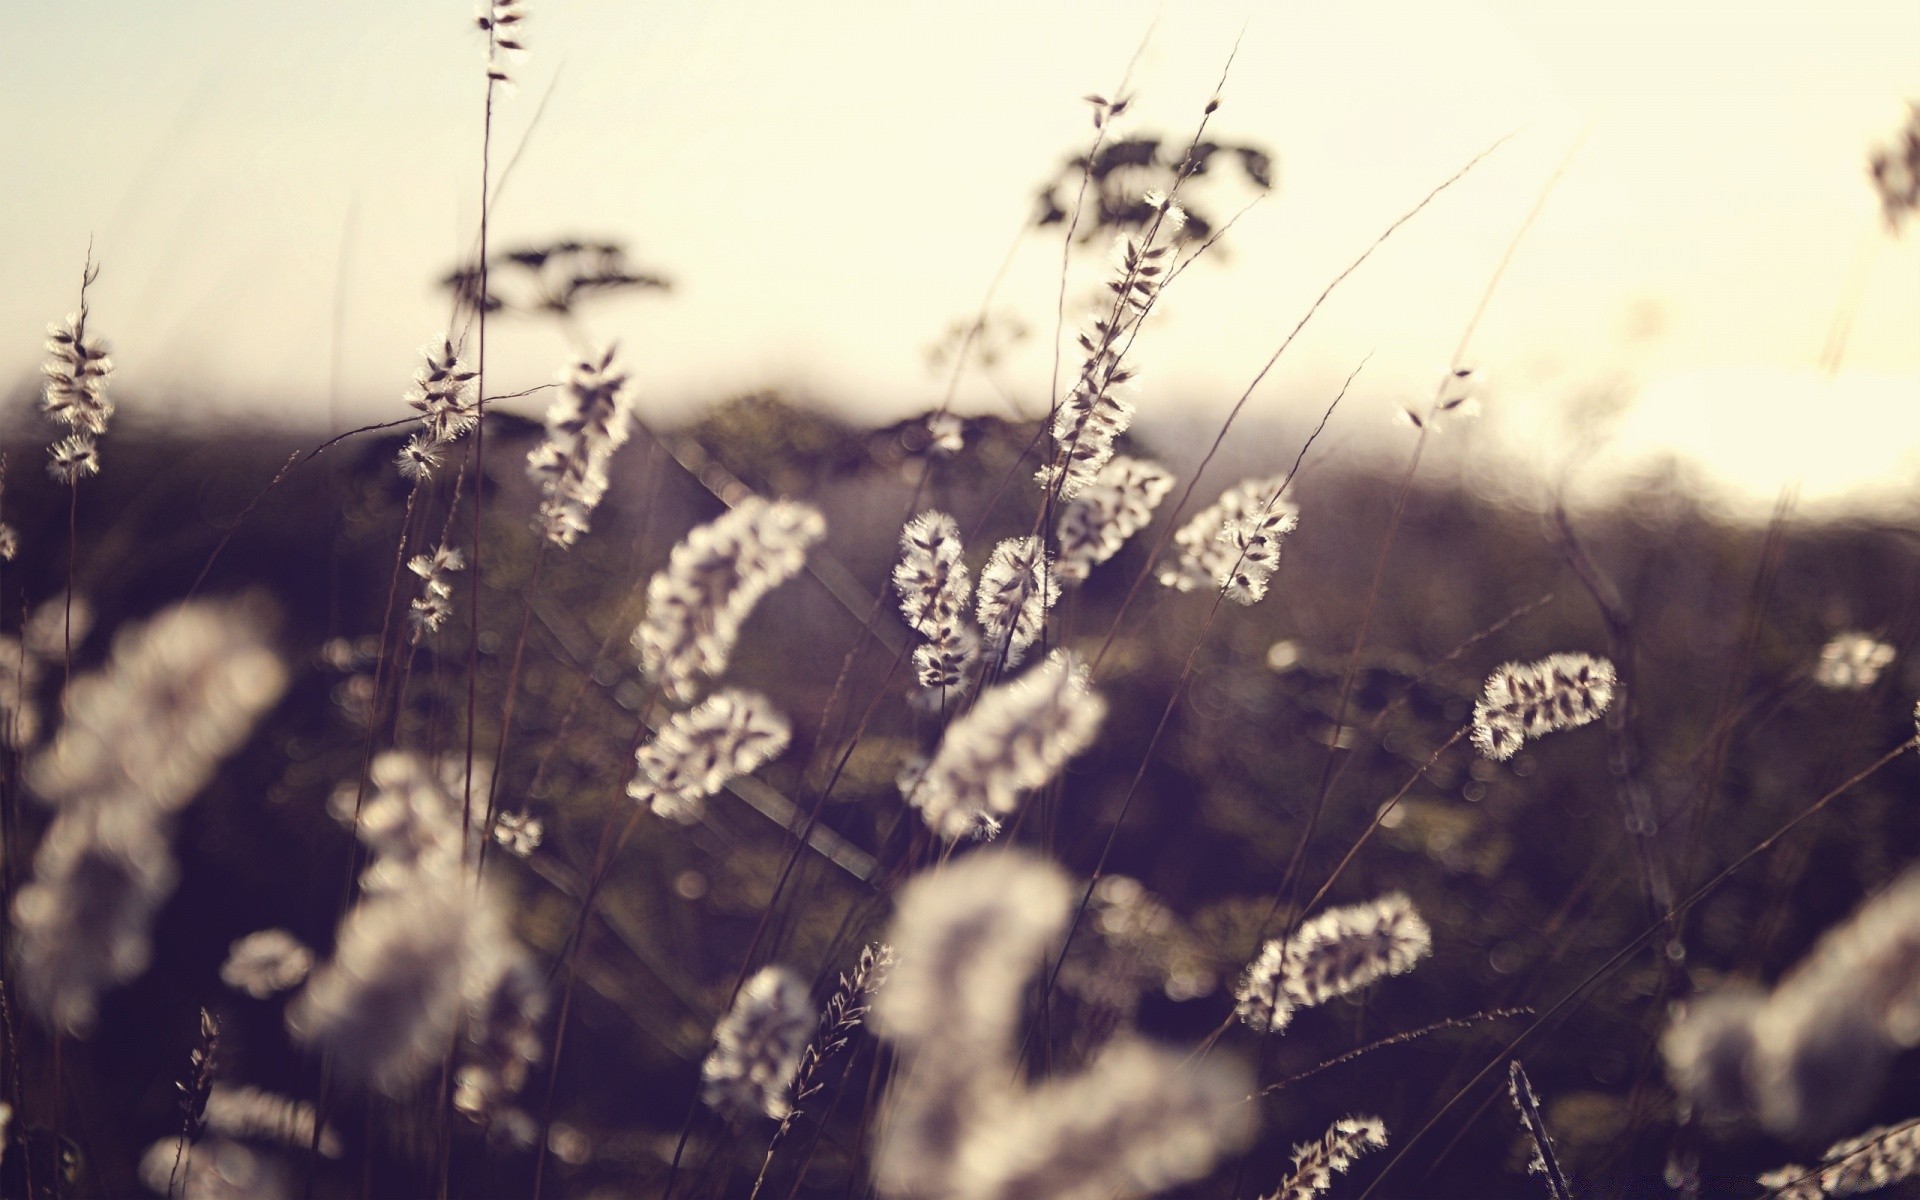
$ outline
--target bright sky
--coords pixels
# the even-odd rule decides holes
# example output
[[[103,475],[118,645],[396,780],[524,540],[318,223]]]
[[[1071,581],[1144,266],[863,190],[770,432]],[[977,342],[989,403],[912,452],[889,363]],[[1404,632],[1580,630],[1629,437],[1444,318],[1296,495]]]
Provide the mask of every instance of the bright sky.
[[[1674,446],[1759,503],[1793,480],[1810,501],[1862,486],[1920,496],[1920,227],[1898,242],[1884,235],[1863,164],[1920,95],[1920,7],[1907,0],[1842,0],[1822,6],[1619,0],[1603,5],[1511,0],[1346,0],[1338,4],[977,1],[972,3],[528,0],[531,57],[495,125],[496,169],[525,145],[492,218],[496,245],[574,234],[616,238],[677,283],[674,294],[591,309],[590,335],[619,341],[656,412],[777,385],[877,419],[927,408],[942,392],[923,355],[949,324],[975,311],[1042,185],[1091,134],[1083,93],[1112,91],[1141,41],[1133,130],[1187,137],[1245,24],[1212,133],[1274,151],[1280,187],[1232,231],[1230,261],[1185,274],[1136,346],[1143,424],[1224,412],[1328,280],[1417,198],[1503,134],[1514,139],[1391,240],[1334,297],[1251,402],[1255,414],[1302,416],[1370,354],[1340,433],[1365,441],[1405,398],[1429,396],[1497,262],[1559,163],[1571,161],[1486,312],[1467,359],[1488,377],[1473,453],[1558,467],[1612,435],[1582,479]],[[71,309],[88,237],[103,268],[93,299],[96,326],[113,341],[123,404],[279,412],[315,422],[395,416],[419,346],[447,320],[434,280],[471,244],[479,211],[480,43],[466,2],[263,4],[255,0],[66,0],[10,12],[8,70],[0,74],[0,162],[8,165],[0,378],[31,375],[43,326]],[[1060,247],[1051,236],[1023,241],[995,301],[1038,335],[999,375],[1018,401],[1044,403]],[[489,328],[491,391],[544,382],[566,353],[557,331],[502,321]],[[1839,374],[1820,368],[1839,311],[1853,311]],[[976,382],[961,407],[992,411],[1005,401]],[[1070,321],[1092,283],[1075,277]]]

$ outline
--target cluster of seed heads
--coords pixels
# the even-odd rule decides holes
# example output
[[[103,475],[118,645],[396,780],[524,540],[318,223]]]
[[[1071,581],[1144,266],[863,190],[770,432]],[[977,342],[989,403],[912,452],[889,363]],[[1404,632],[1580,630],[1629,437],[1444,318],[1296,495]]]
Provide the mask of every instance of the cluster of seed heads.
[[[749,774],[785,751],[791,736],[788,722],[763,696],[730,688],[717,693],[689,711],[675,714],[661,731],[636,752],[637,774],[626,790],[631,798],[649,807],[657,815],[687,823],[697,822],[703,809],[702,802],[735,777]]]
[[[1221,591],[1235,602],[1250,606],[1264,597],[1273,571],[1277,568],[1283,538],[1298,527],[1299,511],[1291,501],[1287,475],[1247,478],[1224,492],[1215,502],[1191,518],[1173,537],[1178,553],[1159,567],[1157,579],[1165,586],[1184,592],[1201,589]]]
[[[1580,653],[1559,653],[1529,665],[1516,662],[1501,665],[1489,677],[1473,714],[1472,741],[1485,757],[1499,761],[1509,758],[1527,738],[1537,738],[1549,732],[1587,724],[1603,714],[1611,702],[1616,685],[1615,669],[1610,661]]]
[[[42,411],[56,423],[72,432],[51,445],[49,469],[54,478],[70,485],[99,471],[97,439],[104,434],[115,407],[104,391],[114,366],[105,343],[89,335],[86,292],[97,276],[99,270],[90,263],[83,272],[80,311],[67,317],[64,324],[49,326],[46,347],[49,357],[42,369],[45,380],[41,401]]]
[[[1408,972],[1431,951],[1431,931],[1405,894],[1395,892],[1365,904],[1329,909],[1301,924],[1289,938],[1269,940],[1246,973],[1236,994],[1238,1017],[1250,1027],[1263,1032],[1281,1032],[1290,1021],[1294,1008],[1315,1006],[1366,987],[1382,978]]]
[[[423,363],[415,372],[413,384],[403,399],[420,414],[421,432],[412,436],[397,454],[397,465],[402,477],[417,482],[429,479],[440,464],[444,449],[479,423],[480,411],[475,382],[478,373],[467,366],[450,336],[441,338],[437,345],[430,343],[422,352]]]

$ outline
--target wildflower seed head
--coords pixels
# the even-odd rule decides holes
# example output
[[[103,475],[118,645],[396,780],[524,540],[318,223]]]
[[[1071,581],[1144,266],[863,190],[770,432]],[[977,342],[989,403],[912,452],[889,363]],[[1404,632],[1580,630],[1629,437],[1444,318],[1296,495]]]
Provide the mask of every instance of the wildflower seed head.
[[[1271,575],[1278,565],[1282,540],[1297,527],[1300,513],[1291,500],[1286,475],[1244,479],[1195,516],[1174,535],[1177,556],[1161,565],[1157,576],[1162,585],[1184,592],[1202,589],[1223,591],[1228,598],[1244,605],[1256,604],[1266,593]]]
[[[498,815],[493,832],[494,840],[516,858],[529,859],[544,839],[544,824],[540,819],[526,812],[503,812]]]
[[[1023,986],[1065,929],[1074,898],[1066,873],[1052,863],[1024,851],[991,849],[973,853],[913,877],[901,890],[886,942],[895,949],[896,961],[886,986],[873,1001],[875,1029],[886,1039],[913,1054],[997,1062],[1008,1051],[1019,1024]]]
[[[62,810],[47,831],[33,859],[33,879],[17,892],[12,908],[13,952],[21,994],[29,1008],[69,1035],[84,1037],[91,1031],[101,993],[144,973],[152,958],[150,931],[155,914],[174,888],[179,873],[164,829],[154,812],[133,804],[78,805]]]
[[[409,439],[396,454],[396,466],[402,478],[417,484],[429,480],[440,465],[443,444],[426,435],[416,434]]]
[[[314,959],[311,951],[284,929],[267,929],[250,934],[232,943],[220,973],[222,982],[257,999],[262,999],[291,989],[303,981],[311,970]]]
[[[930,638],[965,610],[971,591],[971,580],[963,559],[963,548],[957,523],[947,514],[930,510],[910,520],[901,534],[902,556],[893,571],[893,584],[900,597],[902,613],[911,627]]]
[[[637,773],[627,790],[630,797],[650,808],[657,815],[687,823],[697,822],[703,810],[703,801],[738,776],[748,774],[784,752],[791,738],[790,725],[763,696],[732,689],[719,692],[688,712],[676,714],[653,739],[636,751]]]
[[[1611,703],[1617,678],[1611,661],[1579,653],[1561,653],[1532,664],[1506,663],[1489,676],[1474,712],[1472,741],[1483,756],[1496,760],[1509,759],[1525,739],[1541,737],[1548,732],[1585,725],[1601,716]]]
[[[771,502],[751,495],[715,521],[693,530],[672,552],[668,565],[649,582],[647,615],[632,637],[646,675],[659,684],[670,699],[684,703],[695,697],[703,681],[722,674],[746,619],[761,597],[802,570],[807,550],[825,536],[825,519],[812,506],[790,501]]]
[[[52,743],[27,763],[24,776],[37,795],[56,806],[129,802],[161,814],[176,811],[197,796],[222,761],[242,744],[262,714],[278,700],[289,680],[286,666],[268,643],[269,613],[249,601],[194,600],[175,605],[144,623],[120,631],[105,667],[75,679],[65,698],[66,719]]]
[[[905,797],[935,832],[950,841],[975,834],[983,827],[1014,812],[1022,794],[1049,784],[1072,758],[1091,744],[1106,713],[1106,702],[1089,688],[1087,670],[1067,653],[1056,651],[1045,662],[1013,680],[985,690],[973,708],[949,726],[933,759]]]
[[[731,1010],[716,1025],[714,1046],[702,1065],[702,1099],[711,1107],[730,1116],[757,1111],[778,1120],[790,1113],[788,1089],[819,1020],[807,984],[788,968],[768,966],[743,984]]]
[[[1206,1175],[1221,1157],[1243,1148],[1252,1138],[1258,1118],[1246,1098],[1252,1087],[1251,1073],[1240,1065],[1217,1059],[1194,1063],[1184,1054],[1130,1037],[1119,1037],[1104,1047],[1084,1070],[1020,1091],[999,1106],[976,1114],[958,1150],[953,1194],[970,1197],[1046,1197],[1050,1200],[1107,1200],[1153,1196]]]
[[[41,371],[45,379],[41,400],[42,409],[50,419],[81,434],[96,437],[104,434],[115,407],[104,392],[114,366],[104,343],[86,333],[86,312],[68,316],[64,325],[49,326],[46,348],[49,356]]]
[[[1858,691],[1871,687],[1886,667],[1892,663],[1896,654],[1894,648],[1863,633],[1850,632],[1837,635],[1822,648],[1814,673],[1815,682],[1824,688],[1845,691]]]
[[[984,641],[994,659],[1009,668],[1018,664],[1027,649],[1037,641],[1044,627],[1046,610],[1052,607],[1059,597],[1059,579],[1039,537],[1003,539],[996,547],[981,575],[977,593],[976,618],[984,631]]]
[[[70,485],[98,473],[99,463],[97,447],[94,437],[88,434],[77,434],[60,439],[49,448],[49,473],[57,481]]]
[[[610,348],[599,356],[581,359],[563,372],[561,394],[547,412],[547,438],[529,455],[528,472],[544,495],[534,528],[552,544],[569,547],[588,529],[590,515],[603,497],[609,482],[607,468],[613,454],[628,439],[631,420],[631,402],[627,376],[612,369],[614,349]]]
[[[457,857],[437,856],[402,865],[391,862],[380,887],[368,890],[340,926],[332,959],[314,973],[286,1011],[286,1025],[297,1042],[330,1052],[338,1069],[348,1078],[366,1081],[390,1096],[402,1095],[443,1057],[461,1020],[494,989],[521,951],[511,940],[492,892],[481,889]]]
[[[1173,484],[1173,475],[1154,462],[1122,456],[1110,459],[1099,471],[1090,487],[1062,506],[1055,530],[1059,554],[1055,569],[1062,583],[1071,585],[1085,580],[1093,568],[1112,558],[1136,532],[1145,527]]]
[[[442,338],[437,345],[430,344],[422,350],[423,364],[415,373],[412,387],[404,396],[405,401],[420,414],[424,437],[435,443],[451,442],[472,429],[479,419],[479,407],[475,382],[478,373],[462,361],[451,338]]]
[[[475,20],[477,27],[488,35],[485,59],[489,81],[510,86],[513,82],[509,66],[524,61],[528,53],[524,39],[525,5],[519,0],[489,0]]]
[[[1431,951],[1431,931],[1405,895],[1396,891],[1367,904],[1330,909],[1301,924],[1288,939],[1270,939],[1247,972],[1236,995],[1238,1016],[1251,1027],[1274,1033],[1283,1028],[1293,1008],[1315,1006],[1366,987],[1384,977],[1406,973]]]
[[[1294,1145],[1293,1152],[1294,1170],[1276,1192],[1270,1194],[1266,1200],[1311,1200],[1331,1190],[1336,1175],[1344,1173],[1364,1154],[1387,1146],[1387,1133],[1384,1123],[1376,1117],[1349,1117],[1336,1121],[1319,1140]]]
[[[219,1136],[236,1139],[272,1142],[302,1151],[316,1144],[315,1132],[316,1114],[312,1104],[253,1087],[215,1083],[206,1099],[205,1122],[207,1130]],[[337,1159],[344,1153],[344,1147],[336,1131],[328,1127],[318,1131],[317,1148],[324,1157]]]
[[[443,544],[431,555],[417,555],[408,561],[408,569],[422,580],[422,594],[411,602],[410,617],[413,644],[418,645],[429,635],[438,631],[451,615],[453,591],[449,576],[465,568],[464,554],[457,548]]]

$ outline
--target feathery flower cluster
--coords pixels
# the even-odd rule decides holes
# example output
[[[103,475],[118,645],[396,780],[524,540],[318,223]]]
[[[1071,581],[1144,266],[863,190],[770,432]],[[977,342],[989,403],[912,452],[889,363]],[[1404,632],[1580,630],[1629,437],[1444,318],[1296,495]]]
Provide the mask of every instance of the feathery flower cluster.
[[[1337,1120],[1320,1139],[1296,1145],[1293,1150],[1294,1171],[1267,1200],[1310,1200],[1325,1193],[1331,1188],[1335,1176],[1346,1172],[1361,1156],[1370,1151],[1385,1148],[1387,1141],[1386,1126],[1376,1117],[1350,1117]]]
[[[460,829],[467,787],[461,764],[449,760],[436,769],[413,753],[389,750],[376,756],[369,768],[370,795],[352,783],[343,783],[329,800],[329,814],[352,831],[374,854],[361,876],[361,887],[378,891],[411,882],[411,874],[420,863],[455,863],[479,845],[472,835],[463,842]],[[471,790],[476,797],[488,793],[488,777],[477,772]]]
[[[1223,1149],[1243,1144],[1252,1134],[1256,1118],[1247,1102],[1247,1073],[1231,1068],[1197,1069],[1186,1054],[1123,1035],[1108,1043],[1081,1072],[1016,1092],[1001,1111],[979,1122],[962,1147],[955,1172],[959,1195],[967,1197],[1046,1197],[1050,1200],[1104,1200],[1155,1195],[1206,1175]]]
[[[1896,1126],[1880,1126],[1834,1144],[1823,1154],[1820,1168],[1787,1166],[1762,1175],[1755,1182],[1768,1189],[1773,1200],[1818,1200],[1873,1191],[1920,1175],[1920,1121],[1909,1121]]]
[[[1920,869],[1915,869],[1863,905],[1850,920],[1826,934],[1771,992],[1734,988],[1702,997],[1668,1028],[1660,1042],[1670,1080],[1684,1101],[1715,1116],[1752,1115],[1771,1132],[1783,1137],[1828,1135],[1864,1112],[1893,1056],[1920,1043]]]
[[[1008,538],[997,544],[980,578],[976,600],[976,617],[983,630],[990,658],[1004,667],[1015,667],[1043,630],[1046,611],[1059,600],[1059,579],[1040,539],[1036,537]]]
[[[1289,495],[1286,475],[1244,479],[1195,516],[1174,535],[1178,556],[1160,567],[1157,577],[1162,585],[1184,592],[1197,589],[1224,590],[1228,598],[1247,606],[1264,598],[1271,574],[1278,563],[1281,540],[1297,527],[1299,514]]]
[[[1123,1037],[1107,1045],[1082,1072],[1031,1086],[1020,1085],[1016,1049],[1025,986],[1065,929],[1073,908],[1074,890],[1060,868],[1023,852],[986,851],[920,875],[903,887],[889,937],[899,960],[873,1006],[875,1027],[900,1055],[874,1160],[875,1179],[883,1196],[929,1198],[1040,1196],[1086,1200],[1144,1196],[1196,1178],[1251,1135],[1255,1110],[1244,1102],[1251,1081],[1243,1070],[1217,1060],[1189,1061],[1185,1056]]]
[[[408,561],[408,569],[422,580],[422,594],[411,602],[410,615],[413,643],[418,645],[429,635],[439,631],[451,615],[453,589],[448,577],[465,568],[464,554],[457,548],[442,544],[430,555],[416,555]]]
[[[745,621],[761,597],[803,569],[807,550],[825,536],[825,519],[813,507],[793,501],[769,501],[752,495],[711,523],[695,528],[672,552],[667,566],[649,581],[647,614],[632,637],[646,675],[660,685],[669,698],[680,703],[693,699],[703,679],[716,677],[723,671]]]
[[[49,356],[41,371],[46,378],[41,401],[42,410],[50,419],[73,432],[51,446],[49,469],[54,478],[70,485],[98,471],[97,438],[104,435],[115,407],[104,391],[114,366],[105,344],[87,333],[88,308],[85,294],[98,272],[90,263],[83,273],[80,309],[62,324],[49,326],[46,347]]]
[[[20,637],[0,634],[0,744],[20,751],[38,744],[42,730],[40,691],[45,680],[53,673],[49,669],[63,660],[66,642],[81,643],[91,627],[91,608],[77,597],[69,606],[63,593],[37,607],[24,623]]]
[[[985,690],[972,709],[949,726],[931,762],[906,794],[907,801],[920,810],[929,827],[948,840],[997,833],[1000,818],[1012,813],[1023,793],[1048,784],[1071,758],[1090,745],[1106,713],[1106,702],[1089,688],[1087,669],[1064,652],[1055,651],[1046,661],[1013,680]]]
[[[410,438],[395,457],[402,477],[415,482],[427,480],[438,466],[443,448],[476,426],[480,413],[474,382],[478,373],[465,365],[450,337],[442,337],[439,347],[431,345],[422,350],[423,365],[416,370],[413,386],[403,397],[410,406],[421,413],[422,432]]]
[[[314,959],[311,951],[286,930],[274,928],[255,932],[233,942],[220,973],[222,981],[228,986],[260,999],[289,990],[303,981],[311,971]]]
[[[718,792],[729,780],[753,771],[784,752],[791,738],[790,725],[763,696],[730,688],[717,693],[690,711],[675,714],[658,734],[636,752],[638,772],[627,788],[628,795],[660,816],[691,824],[699,819],[705,798]]]
[[[1366,987],[1382,978],[1408,972],[1431,951],[1431,931],[1405,895],[1395,891],[1366,904],[1330,909],[1301,924],[1289,939],[1270,939],[1247,971],[1236,994],[1238,1016],[1254,1030],[1279,1033],[1289,1023],[1294,1007],[1311,1007]]]
[[[450,1040],[463,1023],[468,1060],[456,1074],[457,1104],[468,1113],[517,1089],[541,1049],[531,1029],[544,1010],[544,995],[526,952],[508,931],[495,897],[471,877],[462,830],[462,803],[450,772],[437,772],[410,753],[386,752],[372,766],[375,794],[360,806],[357,832],[374,853],[360,880],[363,898],[341,923],[332,959],[313,974],[286,1012],[286,1025],[297,1041],[329,1050],[345,1075],[366,1080],[388,1095],[400,1095],[444,1056]],[[343,788],[332,804],[336,817],[353,819],[353,791]],[[476,780],[476,796],[487,788]]]
[[[244,603],[190,600],[118,635],[105,668],[76,680],[67,691],[65,721],[51,744],[26,764],[25,777],[36,795],[59,809],[35,856],[34,878],[14,900],[15,949],[23,993],[33,1007],[67,1032],[82,1034],[91,1026],[100,992],[140,975],[150,960],[149,933],[153,916],[176,882],[177,871],[168,842],[172,817],[207,784],[219,762],[235,750],[286,685],[286,669],[266,644],[263,613]]]
[[[44,801],[57,806],[127,800],[160,814],[183,808],[206,784],[219,763],[239,747],[263,712],[278,700],[289,679],[283,662],[267,644],[264,613],[244,602],[188,601],[168,609],[142,625],[119,632],[106,668],[75,680],[65,697],[66,720],[49,746],[26,765],[26,782]]]
[[[1616,673],[1611,661],[1579,653],[1559,653],[1532,664],[1509,662],[1490,674],[1474,711],[1472,741],[1483,756],[1496,760],[1509,759],[1526,738],[1538,738],[1549,732],[1585,725],[1605,713],[1616,687]]]
[[[477,28],[488,34],[486,61],[488,79],[494,83],[511,84],[512,80],[507,65],[522,62],[528,54],[520,32],[525,16],[522,0],[488,0],[486,7],[476,19]]]
[[[192,1142],[178,1136],[154,1142],[141,1156],[138,1173],[142,1185],[158,1195],[191,1200],[292,1200],[300,1193],[295,1174],[287,1160],[262,1154],[238,1141],[217,1137]]]
[[[818,1020],[807,984],[789,969],[767,966],[742,985],[731,1009],[715,1027],[715,1044],[702,1065],[702,1098],[710,1107],[732,1116],[756,1111],[781,1120],[791,1111],[787,1093]]]
[[[516,858],[527,859],[538,849],[544,839],[544,824],[540,819],[526,812],[502,812],[496,817],[493,833],[494,841]]]
[[[1123,361],[1126,350],[1166,281],[1173,239],[1185,223],[1185,213],[1160,193],[1150,193],[1145,201],[1158,212],[1141,234],[1125,233],[1115,242],[1115,274],[1106,285],[1114,297],[1111,312],[1096,318],[1089,330],[1078,335],[1078,343],[1085,356],[1077,379],[1053,416],[1051,431],[1054,446],[1051,460],[1035,474],[1043,487],[1056,488],[1059,498],[1070,499],[1092,484],[1114,453],[1114,440],[1130,427],[1136,409],[1122,393],[1135,373]]]
[[[902,556],[891,576],[907,623],[928,640],[913,653],[917,679],[922,687],[935,690],[960,687],[979,655],[979,637],[967,619],[967,606],[972,589],[957,523],[947,514],[930,510],[912,519],[902,531]]]
[[[315,1143],[316,1113],[313,1104],[256,1088],[215,1083],[207,1097],[204,1113],[205,1127],[213,1133],[238,1140],[270,1141],[303,1150]],[[343,1152],[342,1140],[330,1126],[319,1131],[318,1150],[327,1158],[339,1158]]]
[[[1059,557],[1054,571],[1065,585],[1084,581],[1094,567],[1111,559],[1134,534],[1143,529],[1172,486],[1174,477],[1156,462],[1123,456],[1110,459],[1098,472],[1091,485],[1062,507],[1056,526]]]
[[[548,541],[562,547],[570,546],[589,529],[589,517],[608,487],[607,466],[614,452],[628,439],[631,414],[627,375],[612,370],[614,349],[610,346],[599,358],[582,358],[562,373],[560,395],[546,413],[547,438],[529,454],[528,474],[544,493],[534,528]]]
[[[1832,690],[1857,691],[1871,687],[1886,667],[1891,664],[1896,655],[1894,648],[1863,633],[1851,632],[1835,636],[1822,648],[1813,678],[1818,685]]]
[[[93,1025],[101,992],[142,975],[151,961],[150,929],[155,915],[178,881],[178,871],[162,821],[129,803],[80,804],[63,811],[48,829],[35,855],[33,879],[16,894],[13,905],[13,944],[20,990],[30,1007],[69,1034],[83,1037]]]

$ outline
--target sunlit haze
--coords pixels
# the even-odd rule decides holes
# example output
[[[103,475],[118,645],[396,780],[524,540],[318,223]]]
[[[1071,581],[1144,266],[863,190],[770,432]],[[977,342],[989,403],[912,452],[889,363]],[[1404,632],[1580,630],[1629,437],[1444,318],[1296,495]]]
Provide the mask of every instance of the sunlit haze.
[[[1511,139],[1384,244],[1335,294],[1248,402],[1249,418],[1303,422],[1366,360],[1334,435],[1340,445],[1408,445],[1391,420],[1402,403],[1429,397],[1517,230],[1546,196],[1464,355],[1486,379],[1473,447],[1491,463],[1533,463],[1543,481],[1612,479],[1670,448],[1760,506],[1794,483],[1807,503],[1855,492],[1905,499],[1920,481],[1920,235],[1889,236],[1865,170],[1868,152],[1894,135],[1920,88],[1920,5],[1884,0],[1814,6],[1524,3],[1519,0],[1367,0],[1338,4],[770,4],[712,0],[532,2],[519,90],[496,111],[494,245],[578,235],[618,240],[673,290],[586,307],[578,335],[622,344],[651,412],[670,416],[749,390],[774,387],[865,419],[894,419],[938,404],[947,382],[926,357],[948,326],[977,312],[1010,251],[991,309],[1016,315],[1033,334],[992,372],[963,379],[956,404],[966,412],[1040,411],[1047,401],[1061,257],[1059,228],[1022,234],[1038,191],[1094,136],[1083,94],[1124,88],[1137,99],[1122,131],[1187,139],[1219,84],[1211,135],[1273,152],[1278,186],[1172,288],[1137,345],[1143,429],[1219,420],[1328,282],[1426,192],[1504,136]],[[124,408],[269,413],[321,427],[396,415],[418,346],[445,326],[450,303],[436,281],[472,250],[480,211],[481,45],[465,3],[66,0],[10,12],[10,68],[0,80],[0,158],[9,169],[0,369],[23,383],[36,371],[42,328],[72,308],[88,243],[102,271],[92,299],[98,329],[113,342]],[[507,392],[551,378],[569,343],[552,322],[502,319],[489,325],[489,391]],[[1065,298],[1069,330],[1085,309],[1104,256],[1079,253]],[[1253,196],[1225,171],[1194,199],[1225,218]]]

